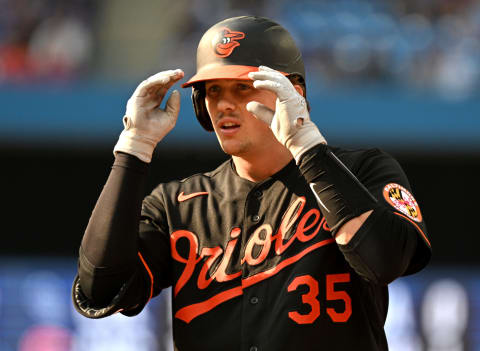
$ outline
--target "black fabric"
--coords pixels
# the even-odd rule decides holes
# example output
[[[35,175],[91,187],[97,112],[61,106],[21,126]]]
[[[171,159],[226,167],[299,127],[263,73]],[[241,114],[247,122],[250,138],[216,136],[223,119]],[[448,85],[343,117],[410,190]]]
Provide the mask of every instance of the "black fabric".
[[[395,277],[413,274],[424,268],[431,258],[432,252],[431,246],[427,233],[427,228],[423,217],[409,219],[406,215],[385,200],[385,185],[390,184],[397,184],[403,186],[407,191],[412,192],[409,182],[399,163],[387,153],[379,149],[357,150],[348,150],[329,146],[328,148],[334,153],[377,200],[374,211],[346,247],[338,245],[344,254],[349,253],[361,257],[372,255],[379,257],[369,257],[378,264],[367,261],[363,261],[381,278],[382,283],[391,280],[387,271],[401,273]],[[409,261],[406,268],[400,254],[404,254]],[[360,275],[368,268],[360,269],[356,266]],[[355,259],[351,256],[347,259],[353,263]],[[363,238],[368,245],[361,245]],[[381,212],[382,219],[376,220]],[[381,250],[389,251],[386,255]],[[408,244],[404,247],[401,243]],[[410,240],[416,240],[416,244]],[[382,247],[382,243],[387,245]]]
[[[326,145],[318,145],[304,155],[301,159],[299,165],[301,171],[307,181],[320,200],[319,207],[334,235],[343,224],[369,210],[374,210],[348,244],[339,246],[347,261],[357,273],[367,280],[377,284],[386,285],[407,272],[417,249],[418,234],[416,228],[402,218],[396,215],[389,209],[377,204],[377,200],[369,191]]]
[[[316,146],[303,155],[299,163],[299,167],[306,180],[319,198],[320,208],[333,234],[345,223],[349,220],[375,207],[377,201],[369,191],[365,187],[337,157],[333,153],[326,145],[321,144]]]
[[[121,287],[133,274],[137,268],[138,263],[138,225],[140,218],[141,203],[144,195],[144,187],[148,172],[148,165],[137,158],[128,154],[118,153],[107,181],[96,204],[83,237],[79,254],[79,272],[81,288],[84,294],[98,305],[109,303]]]
[[[405,275],[417,249],[418,243],[418,235],[414,227],[408,222],[386,209],[379,207],[373,211],[362,226],[356,233],[350,242],[345,245],[338,245],[348,262],[356,272],[367,280],[379,285],[386,285],[395,279],[400,276]]]
[[[136,258],[132,258],[133,264],[103,267],[81,262],[81,266],[98,273],[107,267],[121,279],[115,280],[119,287],[100,300],[93,300],[83,293],[83,277],[75,282],[73,298],[78,311],[89,318],[101,318],[117,311],[127,315],[138,314],[149,300],[167,286],[172,286],[173,340],[179,350],[245,350],[255,346],[261,350],[318,350],[320,339],[322,347],[331,350],[388,350],[384,327],[388,306],[387,281],[418,271],[425,266],[431,255],[423,217],[401,213],[402,208],[393,206],[387,200],[384,189],[393,182],[411,192],[408,181],[399,164],[389,155],[376,149],[362,150],[349,150],[328,146],[331,150],[377,200],[373,212],[348,245],[340,246],[335,243],[314,194],[294,161],[264,181],[255,183],[239,177],[230,159],[214,171],[159,185],[143,200],[140,219],[135,211],[129,212],[141,229],[133,229],[133,237],[138,231],[136,247],[148,269]],[[133,199],[136,195],[134,191],[128,193]],[[315,314],[312,308],[316,305],[319,309]],[[311,318],[302,321],[303,315]]]
[[[82,289],[82,285],[79,275],[75,277],[72,290],[72,299],[75,301],[74,306],[77,311],[84,316],[89,318],[96,319],[103,318],[119,312],[127,316],[133,316],[140,313],[149,299],[148,290],[145,286],[145,282],[142,278],[142,274],[134,274],[125,282],[121,286],[111,300],[97,304],[96,301],[85,295]],[[129,306],[128,310],[124,310],[123,306]],[[141,289],[142,285],[146,289]],[[99,289],[102,287],[96,287]]]

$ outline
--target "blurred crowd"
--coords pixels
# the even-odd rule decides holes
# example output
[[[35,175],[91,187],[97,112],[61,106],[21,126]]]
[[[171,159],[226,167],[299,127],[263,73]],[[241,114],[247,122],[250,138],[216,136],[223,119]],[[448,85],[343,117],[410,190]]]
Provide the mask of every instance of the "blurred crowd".
[[[290,30],[300,45],[311,81],[327,85],[373,82],[385,82],[436,91],[453,98],[469,97],[480,89],[480,2],[473,0],[397,0],[393,1],[373,0],[210,0],[185,0],[184,13],[177,28],[172,29],[167,42],[161,44],[163,52],[175,52],[175,55],[162,55],[162,61],[167,56],[172,65],[194,70],[191,49],[196,46],[202,32],[220,19],[246,13],[268,16],[277,20]],[[97,20],[100,5],[105,12],[116,0],[105,1],[99,5],[93,0],[72,0],[67,2],[58,0],[0,0],[0,81],[26,81],[40,79],[69,80],[91,74],[98,34],[96,29],[103,25]],[[131,5],[124,5],[128,11]]]
[[[95,13],[95,2],[91,0],[71,0],[67,1],[53,0],[0,0],[0,82],[30,83],[34,81],[43,81],[47,80],[62,81],[74,79],[86,71],[92,54],[95,39],[91,30]]]
[[[355,82],[384,81],[429,90],[434,90],[452,99],[466,97],[475,93],[480,87],[480,2],[471,0],[433,0],[371,1],[349,0],[347,1],[307,1],[288,5],[282,12],[282,18],[299,38],[308,66],[314,75],[331,84],[346,82],[350,85]]]

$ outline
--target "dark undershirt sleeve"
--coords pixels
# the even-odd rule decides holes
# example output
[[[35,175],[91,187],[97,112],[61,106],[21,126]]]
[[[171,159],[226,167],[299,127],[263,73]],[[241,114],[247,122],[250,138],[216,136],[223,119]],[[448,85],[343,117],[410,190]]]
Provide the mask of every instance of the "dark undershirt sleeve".
[[[146,181],[148,173],[148,165],[133,156],[122,153],[118,153],[107,181],[92,213],[81,244],[79,255],[78,281],[84,295],[95,305],[101,306],[110,302],[124,284],[131,279],[139,265],[138,248],[138,236],[140,216]]]

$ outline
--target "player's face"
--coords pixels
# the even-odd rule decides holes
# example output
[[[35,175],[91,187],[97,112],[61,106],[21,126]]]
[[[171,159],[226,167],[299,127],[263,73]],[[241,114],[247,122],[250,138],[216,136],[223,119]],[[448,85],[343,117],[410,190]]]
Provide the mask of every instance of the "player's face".
[[[275,109],[276,95],[272,92],[254,88],[253,81],[243,80],[213,80],[211,81],[206,81],[206,106],[211,119],[215,132],[223,150],[228,154],[241,157],[246,157],[250,153],[256,153],[269,150],[280,145],[267,124],[257,118],[246,109],[247,102],[256,101],[263,104],[273,110]]]

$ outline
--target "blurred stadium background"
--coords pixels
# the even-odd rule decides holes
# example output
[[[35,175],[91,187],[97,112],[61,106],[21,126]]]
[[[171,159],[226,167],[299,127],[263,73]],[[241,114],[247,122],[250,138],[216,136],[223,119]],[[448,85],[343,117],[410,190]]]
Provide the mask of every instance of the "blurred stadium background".
[[[0,247],[0,351],[171,350],[168,292],[156,298],[138,318],[114,317],[96,322],[75,314],[70,302],[70,286],[75,272],[77,251],[87,220],[106,179],[113,157],[111,150],[120,131],[126,101],[140,80],[163,69],[183,68],[188,76],[194,72],[195,47],[202,33],[215,22],[234,15],[248,14],[265,15],[278,21],[290,30],[301,46],[307,67],[308,96],[312,107],[312,116],[330,143],[350,147],[380,147],[394,155],[405,168],[426,220],[434,250],[432,264],[420,274],[400,279],[391,285],[391,304],[387,325],[391,351],[447,351],[480,350],[480,269],[478,212],[480,157],[480,1],[468,0],[334,0],[330,1],[284,0],[155,0],[103,0],[0,0],[0,141],[2,200],[2,243]],[[205,133],[195,121],[188,90],[182,91],[182,109],[177,126],[157,148],[147,193],[156,183],[211,169],[227,157],[217,147],[215,136]]]

